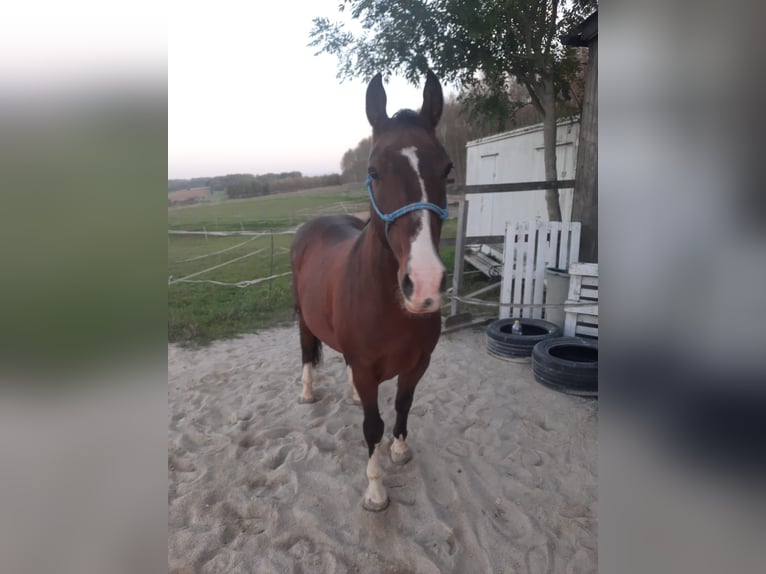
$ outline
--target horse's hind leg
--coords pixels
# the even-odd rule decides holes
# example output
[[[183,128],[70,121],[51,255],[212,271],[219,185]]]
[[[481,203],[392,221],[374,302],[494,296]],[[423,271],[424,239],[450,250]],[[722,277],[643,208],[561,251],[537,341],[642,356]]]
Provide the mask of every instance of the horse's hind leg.
[[[321,359],[321,342],[309,329],[301,316],[299,323],[299,327],[303,369],[301,378],[302,388],[301,396],[299,400],[300,403],[312,403],[316,400],[313,394],[313,369],[317,366]]]
[[[406,442],[408,432],[407,427],[408,416],[413,400],[415,387],[426,370],[430,361],[430,357],[414,371],[410,373],[402,374],[398,377],[398,383],[397,392],[395,400],[395,407],[397,415],[395,425],[393,431],[394,437],[394,441],[391,446],[390,451],[391,461],[397,464],[404,464],[412,458],[412,454]]]

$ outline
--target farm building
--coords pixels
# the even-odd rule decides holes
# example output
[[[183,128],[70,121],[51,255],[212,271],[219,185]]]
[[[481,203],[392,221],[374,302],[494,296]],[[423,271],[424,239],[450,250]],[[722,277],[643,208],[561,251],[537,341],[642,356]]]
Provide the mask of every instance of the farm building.
[[[543,125],[538,124],[468,142],[466,146],[467,165],[466,170],[466,185],[481,185],[544,180]],[[473,236],[504,235],[507,221],[548,219],[544,194],[540,190],[503,193],[476,193],[466,197],[468,204],[466,235]],[[579,132],[579,122],[577,117],[557,123],[557,170],[559,180],[574,179],[575,173]],[[560,202],[563,221],[570,221],[572,211],[572,189],[561,189]]]
[[[550,306],[546,318],[561,301],[543,283],[546,271],[574,270],[576,277],[566,296],[566,304],[580,301],[580,285],[597,288],[598,234],[597,80],[598,16],[595,12],[561,38],[567,46],[588,47],[588,60],[585,73],[585,90],[581,117],[560,120],[557,125],[556,140],[557,183],[562,222],[549,222],[544,190],[553,188],[545,182],[543,128],[541,124],[494,135],[469,142],[466,147],[466,179],[465,198],[460,202],[452,293],[462,296],[463,259],[490,277],[501,277],[500,316],[540,316],[541,306]],[[582,334],[597,336],[597,296],[590,298],[591,308],[564,307],[570,329],[584,317],[590,317],[594,326]],[[453,298],[450,320],[454,325],[460,321],[457,300]],[[490,286],[471,294],[465,294],[467,298],[487,290]]]
[[[562,221],[577,221],[582,223],[582,242],[581,261],[597,262],[598,202],[597,105],[598,13],[594,12],[562,39],[568,45],[588,48],[582,116],[558,121],[556,144],[557,176],[558,180],[575,180],[574,187],[559,189]],[[466,185],[470,186],[541,181],[545,179],[542,123],[468,142],[466,146]],[[468,206],[465,236],[471,237],[504,235],[507,221],[548,220],[544,193],[538,190],[501,193],[473,193],[466,196]]]

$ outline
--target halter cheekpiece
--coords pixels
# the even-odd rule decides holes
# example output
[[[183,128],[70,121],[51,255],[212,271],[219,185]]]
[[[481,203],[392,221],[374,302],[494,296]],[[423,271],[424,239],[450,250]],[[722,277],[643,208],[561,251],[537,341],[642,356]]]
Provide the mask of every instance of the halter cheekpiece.
[[[379,208],[376,203],[372,189],[372,178],[369,174],[366,179],[366,185],[372,206],[377,214],[385,223],[385,231],[387,241],[388,239],[388,228],[391,223],[400,217],[410,212],[423,209],[429,210],[437,214],[443,220],[448,217],[448,209],[439,207],[435,204],[428,202],[417,202],[408,204],[388,214],[384,214]]]

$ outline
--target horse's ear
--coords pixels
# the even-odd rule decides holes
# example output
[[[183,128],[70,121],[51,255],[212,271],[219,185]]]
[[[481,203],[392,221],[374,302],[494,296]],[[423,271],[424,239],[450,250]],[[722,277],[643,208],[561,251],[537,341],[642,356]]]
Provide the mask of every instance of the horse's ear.
[[[441,116],[443,109],[443,95],[441,86],[435,74],[429,69],[427,72],[427,77],[423,95],[424,96],[423,105],[420,112],[421,116],[431,128],[435,128]]]
[[[374,129],[378,127],[382,121],[388,119],[386,108],[387,99],[382,80],[382,74],[378,73],[373,77],[368,86],[366,94],[366,113],[369,122]]]

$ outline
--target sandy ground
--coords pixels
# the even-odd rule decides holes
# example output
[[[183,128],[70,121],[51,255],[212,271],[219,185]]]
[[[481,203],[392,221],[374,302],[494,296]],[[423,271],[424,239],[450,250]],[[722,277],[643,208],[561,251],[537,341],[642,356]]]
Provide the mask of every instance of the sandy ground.
[[[362,509],[367,453],[361,427],[361,407],[353,403],[342,357],[327,347],[314,384],[316,404],[299,404],[301,366],[297,327],[269,330],[193,350],[169,345],[169,422],[168,445],[169,491],[168,572],[341,573],[583,573],[596,571],[596,506],[597,401],[556,393],[534,382],[529,365],[508,362],[487,355],[483,330],[463,330],[443,336],[417,389],[410,418],[408,442],[415,458],[402,467],[383,457],[384,481],[392,504],[380,514]],[[381,414],[386,424],[385,453],[393,426],[395,381],[387,381],[380,388]]]

